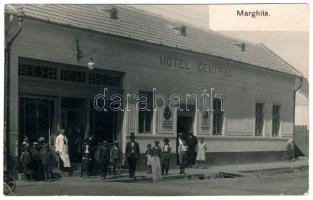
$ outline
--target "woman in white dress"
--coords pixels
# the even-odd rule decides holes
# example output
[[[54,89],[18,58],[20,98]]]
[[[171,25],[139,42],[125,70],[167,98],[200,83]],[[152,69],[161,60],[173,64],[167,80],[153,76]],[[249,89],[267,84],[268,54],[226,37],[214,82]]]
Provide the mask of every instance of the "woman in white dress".
[[[197,163],[197,167],[205,168],[204,167],[206,158],[205,154],[207,149],[207,146],[205,142],[204,144],[204,138],[200,138],[199,142],[197,146],[197,155],[196,159]]]
[[[57,152],[59,156],[63,163],[63,167],[66,168],[70,168],[70,161],[68,151],[68,140],[66,136],[65,135],[65,131],[63,128],[60,132],[60,133],[56,138],[55,146],[56,150],[56,154]]]

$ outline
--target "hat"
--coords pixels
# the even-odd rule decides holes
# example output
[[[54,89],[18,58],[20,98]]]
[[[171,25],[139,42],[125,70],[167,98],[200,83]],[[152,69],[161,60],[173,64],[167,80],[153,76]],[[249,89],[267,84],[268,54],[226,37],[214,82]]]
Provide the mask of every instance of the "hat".
[[[163,142],[164,141],[165,142],[169,142],[169,139],[168,138],[164,138]]]
[[[38,140],[39,143],[40,141],[40,143],[45,141],[45,138],[44,137],[40,137]]]

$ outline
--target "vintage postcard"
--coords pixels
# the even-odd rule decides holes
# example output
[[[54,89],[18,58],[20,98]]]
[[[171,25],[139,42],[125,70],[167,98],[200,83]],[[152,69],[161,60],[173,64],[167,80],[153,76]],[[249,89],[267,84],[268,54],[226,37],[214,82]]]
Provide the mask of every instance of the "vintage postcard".
[[[59,195],[82,196],[202,196],[225,195],[308,195],[309,140],[309,4],[196,4],[192,5],[176,4],[31,4],[13,3],[3,4],[5,40],[3,110],[3,157],[3,194],[13,196],[52,196]]]

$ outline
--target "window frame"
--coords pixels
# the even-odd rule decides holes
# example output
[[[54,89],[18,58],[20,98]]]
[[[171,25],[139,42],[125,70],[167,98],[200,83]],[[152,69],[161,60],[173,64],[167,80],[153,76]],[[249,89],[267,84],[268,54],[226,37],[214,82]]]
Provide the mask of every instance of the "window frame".
[[[264,109],[265,103],[261,102],[256,102],[255,105],[255,121],[254,132],[254,136],[264,136]],[[258,109],[257,105],[262,105],[261,110],[263,111],[260,113],[258,113]],[[261,118],[261,126],[257,126],[259,125],[258,123]],[[261,129],[259,132],[258,129],[258,128],[262,128]],[[257,134],[258,132],[260,133],[258,134]]]
[[[272,107],[272,137],[279,137],[280,135],[281,118],[280,112],[281,110],[281,105],[279,104],[273,104]],[[278,107],[278,113],[274,114],[274,108],[277,107]],[[275,126],[274,128],[274,124],[276,124]],[[276,128],[276,130],[273,129]]]
[[[140,99],[142,95],[148,97],[148,110],[145,109],[143,110],[140,109],[140,105],[138,101],[139,108],[138,111],[138,134],[152,134],[153,132],[153,92],[144,90],[140,90],[139,93],[139,99]],[[143,122],[141,120],[141,114],[143,114]],[[149,127],[149,130],[147,130],[147,127]],[[141,125],[141,123],[143,123],[142,126]],[[150,124],[149,125],[149,126],[146,125]],[[140,127],[142,127],[143,125],[143,128]]]

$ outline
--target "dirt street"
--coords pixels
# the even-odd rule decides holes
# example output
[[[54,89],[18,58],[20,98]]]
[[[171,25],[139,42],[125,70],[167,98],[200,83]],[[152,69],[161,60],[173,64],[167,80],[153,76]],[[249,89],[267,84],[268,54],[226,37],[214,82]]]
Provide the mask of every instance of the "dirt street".
[[[88,179],[83,179],[79,177],[64,178],[63,180],[56,181],[48,183],[46,182],[30,182],[32,183],[18,182],[15,196],[16,195],[113,195],[126,196],[133,195],[144,196],[155,195],[160,196],[167,195],[301,195],[307,192],[308,188],[308,170],[302,171],[295,171],[291,173],[283,173],[263,175],[259,176],[254,174],[248,175],[244,177],[230,178],[213,178],[200,180],[196,178],[190,180],[186,179],[176,180],[165,180],[155,183],[149,182],[133,183],[113,182],[115,183],[103,182],[97,177],[92,177]]]

